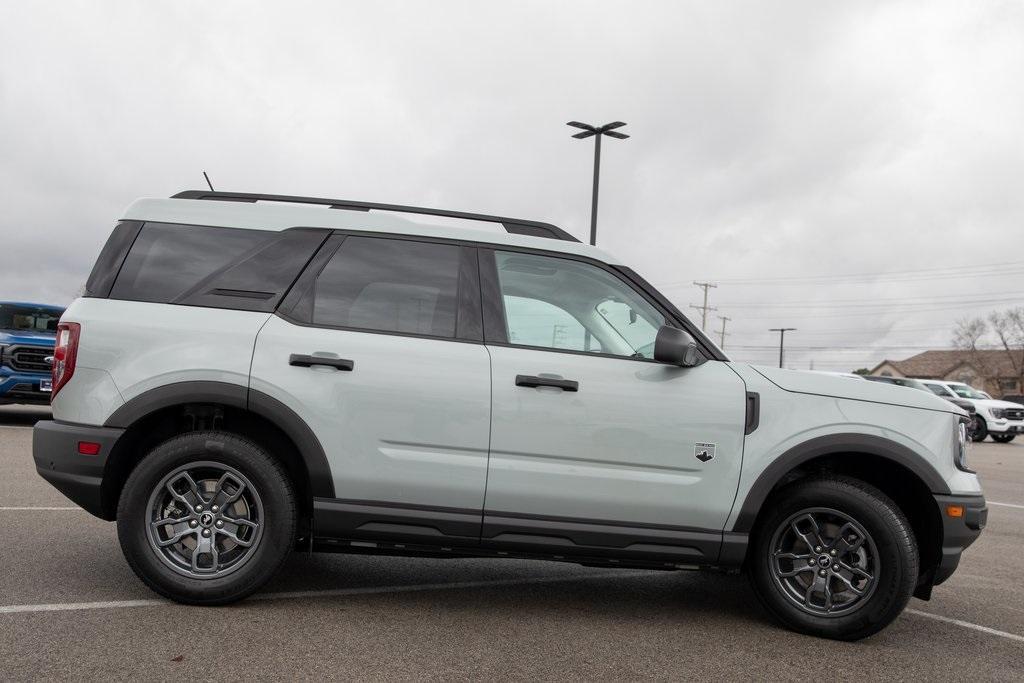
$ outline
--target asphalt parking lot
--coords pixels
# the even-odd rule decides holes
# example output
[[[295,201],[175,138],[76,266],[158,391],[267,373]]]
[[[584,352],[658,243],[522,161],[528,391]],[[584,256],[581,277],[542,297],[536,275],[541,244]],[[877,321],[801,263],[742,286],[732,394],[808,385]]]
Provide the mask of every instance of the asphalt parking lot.
[[[1021,564],[1024,541],[1024,444],[975,444],[971,458],[982,477],[990,507],[989,528],[963,558],[959,571],[926,602],[913,599],[908,609],[888,630],[859,643],[837,643],[796,635],[776,626],[757,603],[744,578],[708,573],[598,570],[566,564],[509,560],[442,560],[295,554],[279,577],[257,598],[226,608],[190,608],[160,601],[137,580],[122,558],[114,527],[76,508],[36,475],[31,459],[31,423],[47,414],[37,409],[0,408],[0,680],[51,679],[214,678],[565,679],[679,679],[683,678],[800,679],[1020,680],[1024,675],[1024,593]]]

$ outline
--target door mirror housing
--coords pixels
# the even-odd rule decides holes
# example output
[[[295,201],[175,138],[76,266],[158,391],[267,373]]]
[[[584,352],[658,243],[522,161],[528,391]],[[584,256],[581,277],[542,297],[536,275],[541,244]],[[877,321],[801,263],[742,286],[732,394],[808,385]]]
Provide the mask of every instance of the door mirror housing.
[[[702,363],[704,359],[695,341],[683,330],[665,325],[658,329],[654,347],[654,359],[659,362],[685,367],[693,367]]]

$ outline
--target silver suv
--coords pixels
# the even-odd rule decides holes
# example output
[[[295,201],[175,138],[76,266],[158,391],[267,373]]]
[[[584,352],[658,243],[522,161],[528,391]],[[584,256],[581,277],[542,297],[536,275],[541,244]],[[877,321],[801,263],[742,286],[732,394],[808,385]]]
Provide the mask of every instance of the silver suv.
[[[629,267],[547,223],[447,211],[310,198],[194,191],[132,203],[99,256],[84,294],[61,318],[53,370],[53,421],[37,423],[33,453],[40,475],[100,519],[115,520],[126,561],[153,591],[183,603],[206,605],[237,601],[264,586],[292,549],[432,556],[528,557],[603,566],[660,569],[720,568],[747,572],[767,610],[793,630],[851,640],[874,633],[896,618],[912,595],[924,598],[951,574],[986,522],[987,510],[977,477],[967,466],[964,412],[934,395],[898,387],[731,362],[681,312]],[[432,215],[472,223],[477,227],[432,225]]]

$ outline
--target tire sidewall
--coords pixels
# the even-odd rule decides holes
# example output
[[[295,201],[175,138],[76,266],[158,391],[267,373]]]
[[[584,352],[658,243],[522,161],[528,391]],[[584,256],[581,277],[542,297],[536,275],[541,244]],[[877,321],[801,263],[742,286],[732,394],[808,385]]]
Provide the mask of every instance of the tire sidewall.
[[[876,497],[858,487],[826,480],[798,484],[783,490],[768,503],[770,511],[756,529],[751,564],[751,577],[758,595],[770,612],[788,626],[802,633],[840,639],[857,639],[878,631],[898,616],[908,601],[917,580],[918,560],[916,544],[909,524],[893,503],[880,494]],[[807,508],[832,508],[848,515],[861,524],[873,540],[878,552],[878,572],[876,590],[862,607],[848,614],[832,617],[817,616],[804,611],[789,601],[774,580],[772,562],[772,540],[778,527],[793,515]]]
[[[118,536],[126,559],[140,578],[155,591],[174,600],[195,604],[220,604],[237,600],[255,591],[276,573],[294,543],[296,522],[294,498],[289,483],[267,453],[254,443],[228,433],[204,432],[187,434],[168,440],[149,453],[130,474],[120,497],[117,519]],[[178,467],[200,461],[209,461],[233,467],[246,476],[258,492],[264,508],[263,533],[253,554],[236,570],[222,577],[197,579],[180,574],[166,565],[151,546],[147,534],[149,519],[148,505],[152,492],[165,476]]]

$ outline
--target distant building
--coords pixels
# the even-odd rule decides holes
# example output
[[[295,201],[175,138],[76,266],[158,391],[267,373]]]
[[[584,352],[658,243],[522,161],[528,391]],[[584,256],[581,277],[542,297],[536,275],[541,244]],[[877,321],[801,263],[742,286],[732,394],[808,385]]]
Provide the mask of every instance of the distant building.
[[[1020,373],[1005,350],[960,351],[956,350],[933,350],[924,352],[901,361],[885,360],[872,369],[871,374],[896,377],[906,377],[965,382],[996,397],[1011,393],[1022,393]],[[1024,362],[1024,350],[1018,349],[1013,353]]]

